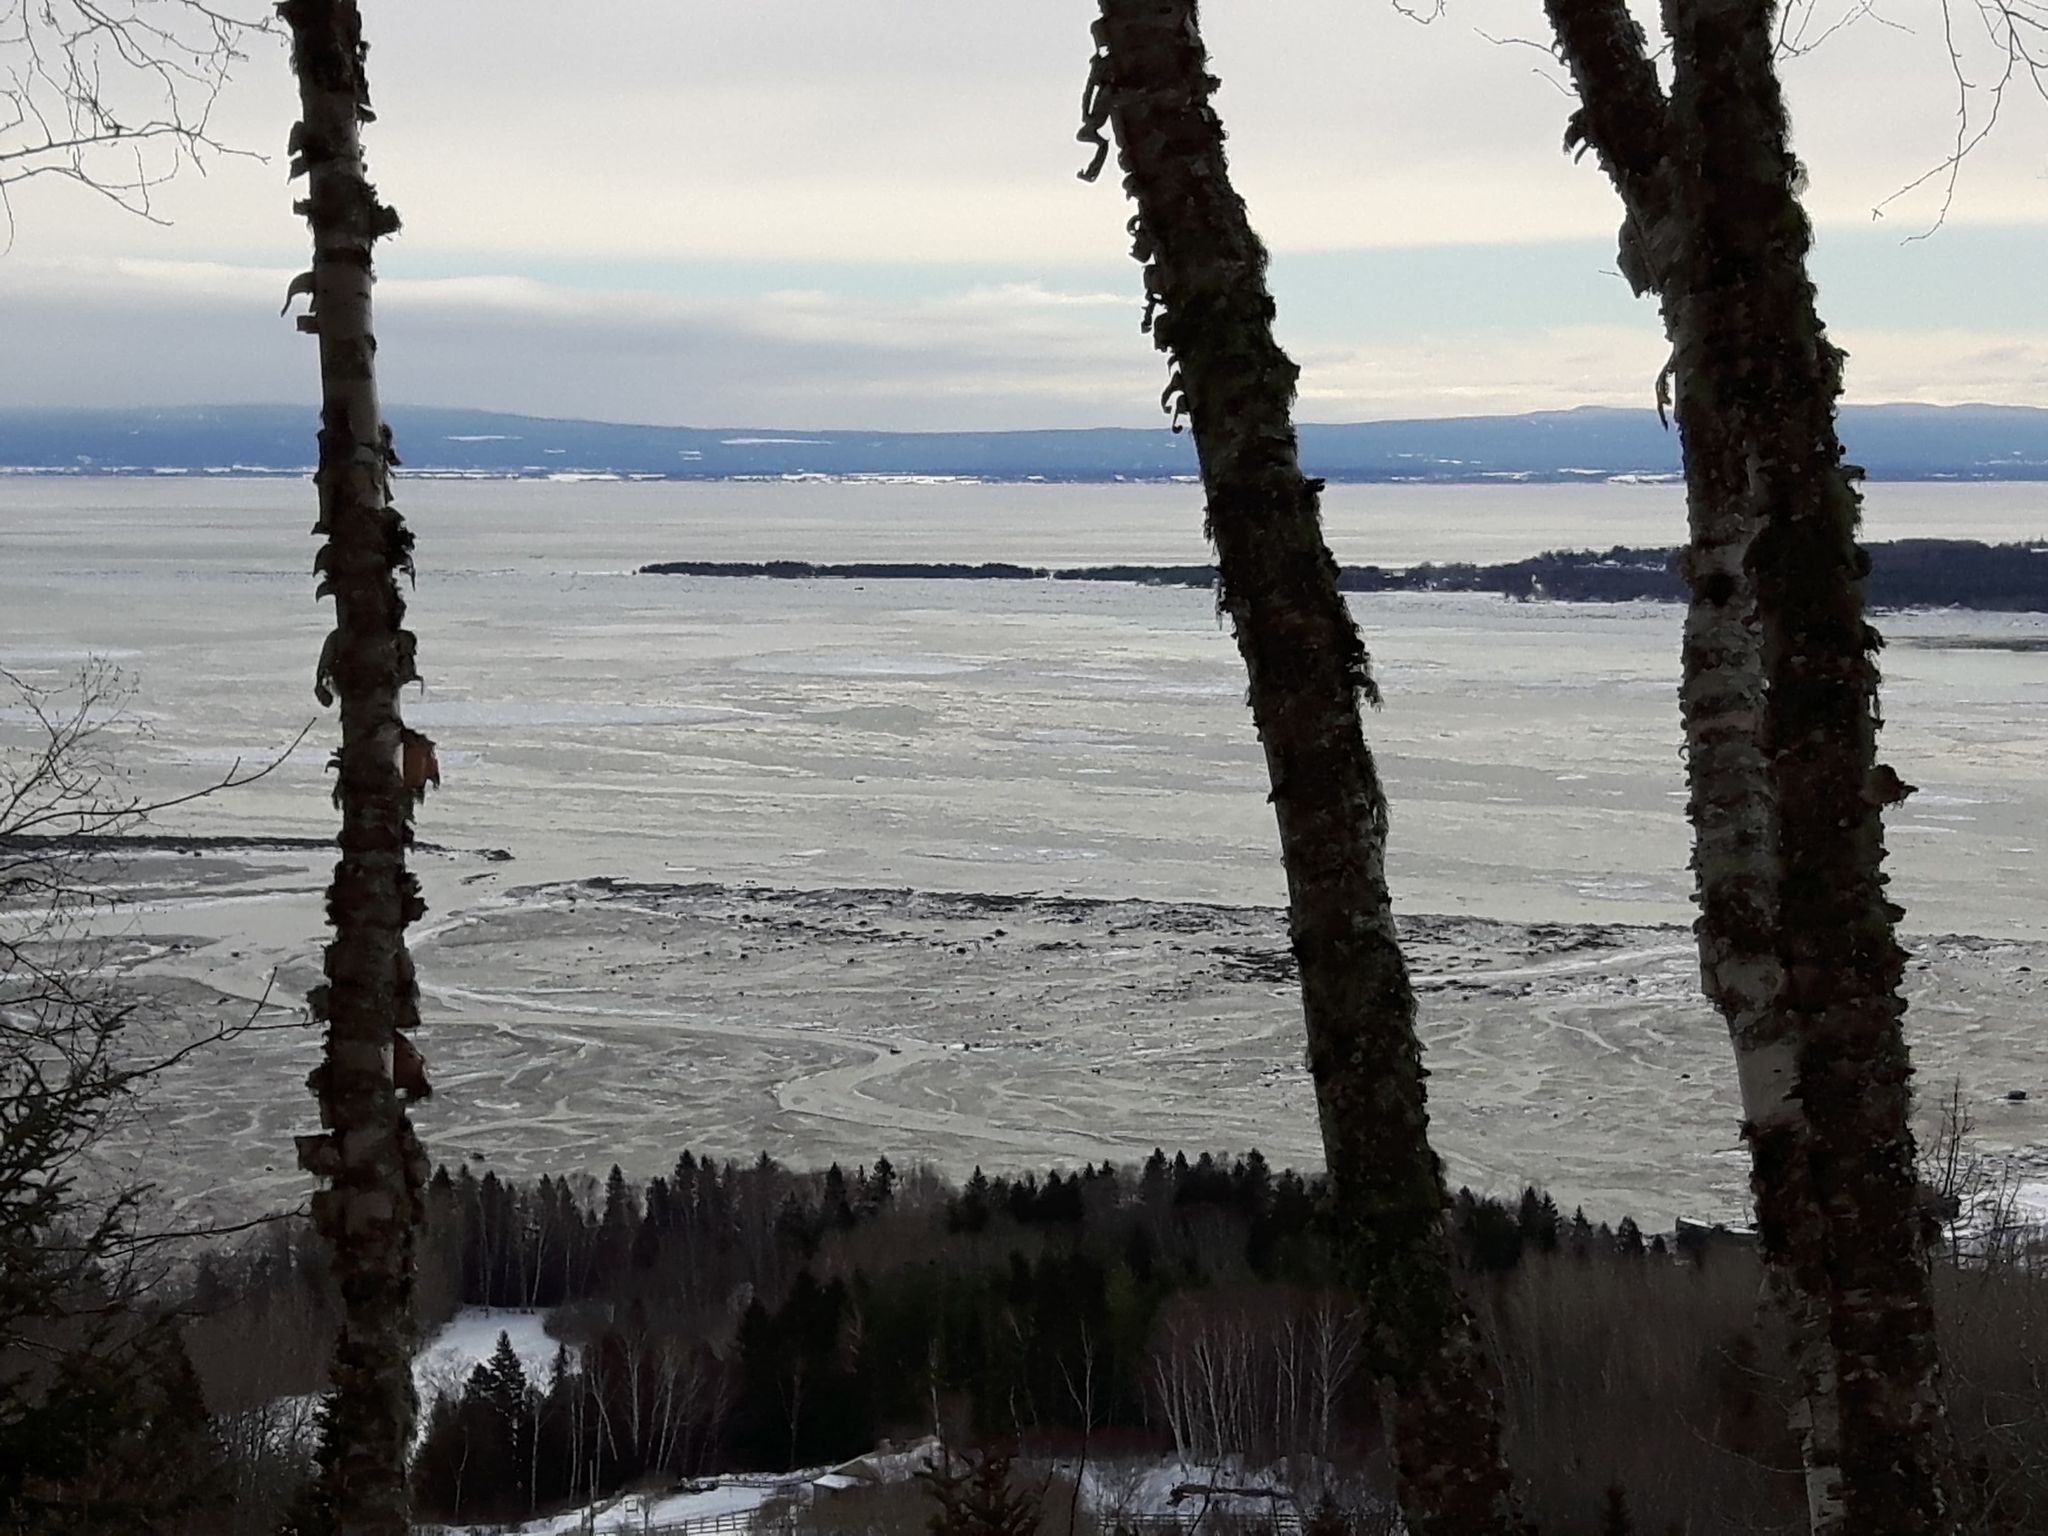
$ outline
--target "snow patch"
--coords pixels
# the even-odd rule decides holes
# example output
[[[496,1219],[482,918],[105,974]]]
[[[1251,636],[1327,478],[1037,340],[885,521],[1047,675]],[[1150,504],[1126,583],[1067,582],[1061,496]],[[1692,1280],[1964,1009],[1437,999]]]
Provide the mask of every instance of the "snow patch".
[[[566,1536],[587,1531],[597,1536],[637,1536],[642,1532],[754,1512],[779,1495],[800,1489],[816,1475],[815,1470],[777,1477],[720,1482],[691,1491],[662,1496],[631,1495],[615,1498],[594,1508],[584,1507],[517,1525],[445,1526],[434,1528],[450,1536],[466,1532],[496,1536]]]

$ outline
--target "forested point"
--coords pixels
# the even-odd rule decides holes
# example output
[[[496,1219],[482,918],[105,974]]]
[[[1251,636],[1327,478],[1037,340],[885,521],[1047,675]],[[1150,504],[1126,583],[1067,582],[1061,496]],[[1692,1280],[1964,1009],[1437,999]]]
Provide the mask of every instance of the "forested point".
[[[1340,571],[1339,585],[1346,592],[1492,593],[1516,599],[1577,602],[1686,601],[1676,548],[1618,546],[1601,551],[1552,551],[1501,564],[1427,562],[1409,567],[1351,566]],[[1966,540],[1912,539],[1869,544],[1868,605],[1885,609],[1950,607],[2003,612],[2048,612],[2048,544],[2036,542],[1997,544]],[[1214,565],[1119,565],[1055,568],[1006,563],[892,562],[820,563],[791,560],[756,562],[678,560],[643,565],[640,574],[730,578],[874,580],[1069,581],[1211,588],[1216,581]]]

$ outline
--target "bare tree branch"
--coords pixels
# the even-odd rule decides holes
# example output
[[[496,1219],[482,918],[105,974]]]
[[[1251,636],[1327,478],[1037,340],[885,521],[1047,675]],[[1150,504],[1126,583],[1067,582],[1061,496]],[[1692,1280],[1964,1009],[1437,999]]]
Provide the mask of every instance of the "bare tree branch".
[[[2048,103],[2048,5],[2041,0],[1940,0],[1941,32],[1945,60],[1954,90],[1954,135],[1951,150],[1934,164],[1893,191],[1872,208],[1872,219],[1882,219],[1891,206],[1930,183],[1940,188],[1940,203],[1930,224],[1906,240],[1923,240],[1942,227],[1955,203],[1963,163],[1987,140],[1997,125],[2013,87],[2030,88],[2037,97]],[[1967,23],[1972,14],[1983,35],[1981,43],[1958,34],[1971,32]]]
[[[252,1030],[305,1026],[297,1010],[289,1027],[264,1020],[278,1009],[267,986],[243,1014],[172,1037],[142,998],[120,983],[120,954],[103,916],[112,904],[96,868],[107,841],[163,812],[272,773],[299,743],[250,772],[239,761],[218,780],[192,792],[151,800],[129,789],[121,753],[144,731],[126,712],[132,686],[117,668],[97,659],[86,663],[69,686],[54,689],[0,669],[0,1350],[25,1358],[116,1348],[131,1335],[137,1305],[186,1241],[243,1230],[246,1224],[168,1229],[149,1221],[149,1180],[111,1172],[96,1154],[143,1109],[150,1084],[197,1055]]]
[[[71,181],[142,218],[162,223],[153,208],[152,192],[187,164],[203,172],[210,154],[243,154],[216,138],[210,122],[218,100],[251,35],[275,30],[265,8],[229,10],[198,0],[0,0],[0,211],[11,247],[14,223],[9,187],[41,176]]]

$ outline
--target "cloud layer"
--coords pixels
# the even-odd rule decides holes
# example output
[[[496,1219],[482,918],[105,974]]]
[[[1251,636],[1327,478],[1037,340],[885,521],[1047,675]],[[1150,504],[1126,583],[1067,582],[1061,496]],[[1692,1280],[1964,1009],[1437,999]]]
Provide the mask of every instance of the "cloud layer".
[[[900,298],[794,289],[721,299],[550,284],[516,276],[386,280],[378,288],[383,389],[390,400],[671,424],[900,429],[971,429],[1154,423],[1165,366],[1138,329],[1135,297],[1101,288],[1019,283],[975,285]],[[0,325],[10,342],[0,373],[0,405],[149,405],[311,399],[315,386],[313,346],[277,314],[290,269],[122,259],[43,263],[14,259],[0,292]],[[1301,417],[1329,421],[1647,402],[1664,354],[1653,311],[1639,305],[1630,320],[1358,333],[1320,323],[1284,337],[1302,364]],[[1836,333],[1850,352],[1853,399],[2048,401],[2048,331],[1843,326]]]
[[[1119,248],[1123,212],[1113,184],[1078,187],[1077,107],[1094,5],[1078,0],[991,6],[948,0],[895,0],[881,7],[798,0],[696,0],[564,8],[555,0],[366,5],[379,119],[370,136],[374,170],[422,250],[489,254],[488,270],[519,270],[521,256],[963,262],[1032,266],[1094,261]],[[1281,251],[1596,237],[1613,226],[1614,200],[1591,161],[1575,165],[1560,151],[1568,100],[1534,0],[1457,0],[1437,25],[1419,27],[1379,0],[1210,0],[1203,8],[1237,180],[1268,243]],[[1815,215],[1851,223],[1949,151],[1957,102],[1937,8],[1927,0],[1853,25],[1785,67]],[[59,186],[18,188],[19,252],[39,256],[111,254],[286,256],[302,244],[277,159],[225,161],[166,190],[162,210],[176,227],[154,233]],[[1967,220],[2048,224],[2041,102],[2016,92],[2001,129],[1967,165],[1956,215]],[[215,120],[225,139],[277,156],[296,104],[280,46],[257,44]],[[1903,232],[1934,215],[1940,190],[1931,186],[1893,212]],[[1803,0],[1792,12],[1823,26],[1858,0]],[[1987,60],[1971,57],[1966,75],[1984,82]]]
[[[383,261],[385,391],[392,399],[662,422],[974,427],[1151,422],[1164,368],[1135,329],[1136,289],[1115,176],[1079,185],[1078,96],[1088,51],[1088,0],[1039,0],[1003,7],[902,0],[880,7],[793,0],[564,7],[551,0],[366,5],[379,119],[369,133],[374,175],[407,220]],[[1547,49],[1535,0],[1461,0],[1428,28],[1373,0],[1206,0],[1204,11],[1238,183],[1275,258],[1283,338],[1304,365],[1303,414],[1324,419],[1644,400],[1661,359],[1655,316],[1610,275],[1616,205],[1597,168],[1560,152],[1569,103]],[[2042,373],[2048,209],[2039,104],[2015,97],[2002,129],[1966,166],[1951,230],[1917,247],[1898,243],[1938,210],[1939,186],[1915,194],[1870,235],[1869,209],[1943,155],[1954,135],[1955,89],[1932,5],[1854,25],[1786,68],[1822,241],[1824,308],[1855,356],[1850,385],[1859,398],[2048,400]],[[0,399],[10,403],[186,403],[307,397],[313,359],[273,309],[307,242],[277,156],[219,160],[163,190],[160,227],[124,216],[71,187],[36,182],[13,189],[14,247],[0,262]],[[214,119],[226,141],[278,151],[297,104],[281,47],[261,39]],[[1811,0],[1791,13],[1821,28],[1862,0]]]

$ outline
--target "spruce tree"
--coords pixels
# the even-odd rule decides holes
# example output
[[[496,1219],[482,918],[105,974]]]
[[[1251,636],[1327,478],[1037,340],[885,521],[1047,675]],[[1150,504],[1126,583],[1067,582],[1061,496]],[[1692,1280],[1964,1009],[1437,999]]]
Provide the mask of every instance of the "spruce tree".
[[[0,1528],[25,1536],[98,1536],[102,1533],[200,1528],[227,1515],[231,1508],[226,1455],[173,1318],[137,1320],[131,1313],[111,1324],[121,1337],[55,1353],[38,1392],[16,1394],[31,1378],[9,1370],[0,1379],[0,1487]]]
[[[888,1206],[893,1199],[898,1180],[895,1167],[886,1155],[878,1156],[873,1167],[868,1186],[868,1201],[871,1209],[879,1210]]]
[[[529,1383],[522,1364],[510,1341],[509,1333],[501,1331],[492,1355],[476,1369],[482,1372],[481,1389],[483,1398],[497,1415],[509,1424],[517,1425],[524,1416]]]
[[[916,1474],[939,1507],[927,1523],[932,1536],[1035,1536],[1042,1516],[1042,1499],[1022,1486],[1015,1475],[1013,1454],[1002,1450],[991,1450],[956,1459],[949,1453],[939,1463]]]
[[[1634,1536],[1635,1526],[1627,1501],[1625,1487],[1618,1481],[1610,1483],[1605,1490],[1600,1527],[1600,1536]]]

